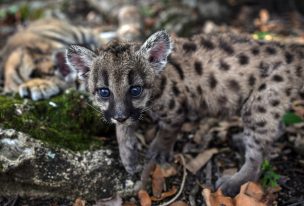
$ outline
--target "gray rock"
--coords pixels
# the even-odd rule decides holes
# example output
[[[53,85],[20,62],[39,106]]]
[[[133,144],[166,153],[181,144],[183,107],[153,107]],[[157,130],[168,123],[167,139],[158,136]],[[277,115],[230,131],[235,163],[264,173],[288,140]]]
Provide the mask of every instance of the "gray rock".
[[[24,133],[18,132],[12,129],[0,129],[0,196],[8,196],[15,195],[37,197],[48,197],[75,198],[80,196],[88,200],[104,198],[111,196],[117,193],[123,196],[133,194],[134,182],[127,175],[119,160],[118,153],[106,148],[94,151],[78,152],[73,152],[57,148],[52,148],[40,141],[32,138]]]

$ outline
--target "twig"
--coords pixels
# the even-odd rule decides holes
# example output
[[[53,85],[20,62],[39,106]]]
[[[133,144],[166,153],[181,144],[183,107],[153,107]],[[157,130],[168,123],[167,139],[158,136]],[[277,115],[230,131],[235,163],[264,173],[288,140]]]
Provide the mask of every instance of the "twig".
[[[295,206],[302,205],[304,203],[304,199],[303,201],[298,202],[287,205],[288,206]]]
[[[186,168],[185,164],[186,166],[185,160],[182,154],[177,155],[179,156],[182,162],[183,168],[183,177],[182,182],[180,188],[178,192],[172,199],[167,202],[164,203],[158,206],[166,206],[172,204],[181,194],[184,188],[186,180],[187,174]]]

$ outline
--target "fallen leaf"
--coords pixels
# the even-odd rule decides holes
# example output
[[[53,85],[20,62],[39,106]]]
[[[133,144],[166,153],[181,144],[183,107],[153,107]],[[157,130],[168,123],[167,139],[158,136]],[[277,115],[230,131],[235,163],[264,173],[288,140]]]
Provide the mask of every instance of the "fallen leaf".
[[[98,200],[97,199],[96,204],[92,205],[95,206],[121,206],[123,202],[121,197],[118,195],[115,196],[115,197],[108,199],[104,199]]]
[[[188,206],[188,204],[183,201],[177,201],[171,204],[169,205],[172,206]]]
[[[303,119],[304,117],[304,101],[302,100],[297,100],[293,102],[291,108],[292,106],[292,108],[295,112],[295,114],[299,116]]]
[[[250,197],[245,194],[240,194],[235,197],[235,206],[266,206],[266,204],[264,203],[259,202],[253,198]]]
[[[218,149],[214,148],[213,149],[209,149],[204,151],[196,156],[196,157],[186,164],[186,168],[193,174],[197,174],[195,173],[201,168],[211,159],[214,154],[218,153]]]
[[[259,184],[253,182],[249,182],[247,183],[243,185],[242,185],[240,193],[243,193],[259,201],[262,200],[264,193],[263,189],[262,188]]]
[[[264,192],[259,184],[252,182],[248,182],[241,186],[240,193],[234,198],[228,197],[223,195],[220,189],[218,190],[214,193],[212,193],[210,189],[207,189],[207,188],[203,190],[203,195],[207,206],[216,206],[220,205],[231,206],[265,206],[267,205],[264,200]]]
[[[230,206],[234,206],[233,203],[232,199],[231,197],[227,197],[222,194],[221,190],[216,191],[215,193],[211,193],[211,190],[207,188],[206,187],[203,191],[203,196],[205,200],[206,205],[209,206],[216,206],[221,205]]]
[[[151,198],[152,201],[160,201],[166,198],[174,195],[175,193],[176,195],[177,189],[174,185],[171,189],[171,190],[164,192],[159,196],[161,197],[157,197],[153,196]]]
[[[160,198],[162,192],[164,188],[165,179],[163,175],[162,170],[160,166],[161,165],[156,165],[156,167],[152,174],[152,188],[153,196]]]
[[[140,201],[140,205],[143,206],[151,206],[152,204],[151,198],[150,197],[148,193],[146,192],[148,191],[143,190],[139,190],[138,195],[138,197]]]
[[[85,200],[82,200],[79,196],[75,201],[73,205],[74,206],[85,206]]]

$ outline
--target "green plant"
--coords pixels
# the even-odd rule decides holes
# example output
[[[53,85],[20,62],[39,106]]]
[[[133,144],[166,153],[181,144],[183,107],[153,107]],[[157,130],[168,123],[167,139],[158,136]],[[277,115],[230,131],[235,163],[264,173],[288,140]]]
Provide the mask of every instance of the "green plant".
[[[279,186],[278,185],[278,180],[280,179],[280,175],[278,174],[274,171],[272,166],[268,160],[264,160],[261,167],[262,173],[260,180],[261,183],[264,188],[273,187]]]
[[[86,95],[75,91],[71,91],[55,97],[49,100],[35,101],[21,99],[17,97],[5,96],[0,96],[0,127],[5,128],[12,128],[28,134],[32,137],[54,146],[66,148],[76,151],[80,151],[98,148],[103,145],[102,141],[96,139],[97,136],[101,136],[111,131],[111,126],[104,124],[99,113],[94,110],[89,104],[92,104]]]
[[[297,116],[295,113],[291,112],[287,112],[283,117],[282,120],[284,124],[288,126],[291,125],[296,124],[304,121],[300,118],[302,117]]]

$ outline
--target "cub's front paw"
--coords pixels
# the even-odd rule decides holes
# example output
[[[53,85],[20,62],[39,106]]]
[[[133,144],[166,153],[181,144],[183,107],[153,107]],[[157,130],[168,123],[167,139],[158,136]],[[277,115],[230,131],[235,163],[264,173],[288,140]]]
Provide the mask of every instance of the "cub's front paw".
[[[47,99],[59,93],[60,91],[58,85],[53,82],[49,80],[43,79],[33,79],[24,83],[19,86],[19,94],[22,98],[27,97],[31,98],[33,100]]]
[[[220,188],[224,195],[232,197],[236,196],[239,193],[241,185],[243,184],[243,182],[233,178],[234,177],[228,176],[224,176],[217,180],[216,185],[217,188]]]

